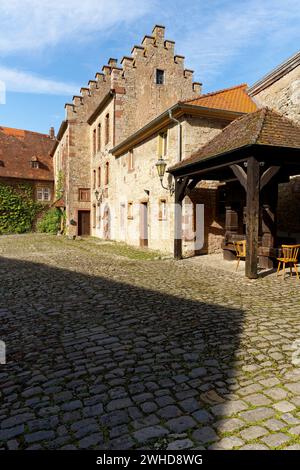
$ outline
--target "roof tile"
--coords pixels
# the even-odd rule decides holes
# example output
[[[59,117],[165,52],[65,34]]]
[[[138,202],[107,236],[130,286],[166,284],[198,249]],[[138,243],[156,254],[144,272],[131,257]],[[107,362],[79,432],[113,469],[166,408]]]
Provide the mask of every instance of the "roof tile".
[[[218,91],[202,95],[196,98],[189,100],[184,101],[185,103],[195,105],[217,109],[225,109],[231,111],[241,112],[246,113],[253,112],[257,110],[257,106],[247,93],[248,84],[242,84],[227,89],[223,89]]]
[[[268,108],[263,108],[255,112],[244,115],[233,121],[227,126],[215,137],[188,158],[170,168],[170,172],[174,169],[181,168],[208,158],[230,152],[249,145],[268,145],[276,147],[300,148],[300,126],[275,111]]]
[[[26,179],[54,181],[52,159],[49,153],[53,145],[53,140],[48,135],[30,131],[4,127],[0,126],[0,177],[10,177]],[[40,164],[39,168],[32,168],[29,162],[38,160]]]

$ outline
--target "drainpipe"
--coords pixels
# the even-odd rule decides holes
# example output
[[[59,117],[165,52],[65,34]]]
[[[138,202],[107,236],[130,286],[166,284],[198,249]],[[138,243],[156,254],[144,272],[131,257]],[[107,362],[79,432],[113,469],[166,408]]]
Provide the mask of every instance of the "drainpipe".
[[[171,120],[177,124],[178,136],[178,149],[177,162],[180,162],[182,158],[182,137],[181,126],[181,122],[175,118],[173,117],[171,108],[170,110],[169,108],[169,116]]]

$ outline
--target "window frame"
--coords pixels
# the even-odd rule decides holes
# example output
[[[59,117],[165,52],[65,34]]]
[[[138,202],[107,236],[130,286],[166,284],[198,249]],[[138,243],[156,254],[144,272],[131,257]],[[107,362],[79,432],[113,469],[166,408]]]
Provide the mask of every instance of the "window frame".
[[[165,70],[161,69],[156,69],[155,76],[155,81],[156,85],[164,85],[165,83]]]
[[[81,202],[90,202],[91,200],[91,195],[90,188],[79,188],[78,191],[78,201]],[[82,197],[83,194],[85,194],[88,196],[86,197]]]
[[[134,170],[134,151],[132,148],[130,151],[129,149],[128,156],[128,171],[131,172]]]
[[[167,220],[167,199],[165,198],[160,198],[159,201],[159,208],[158,219],[159,221],[163,221]],[[163,209],[164,206],[164,211]]]
[[[110,141],[110,115],[108,112],[105,117],[105,146],[106,144],[107,146]]]

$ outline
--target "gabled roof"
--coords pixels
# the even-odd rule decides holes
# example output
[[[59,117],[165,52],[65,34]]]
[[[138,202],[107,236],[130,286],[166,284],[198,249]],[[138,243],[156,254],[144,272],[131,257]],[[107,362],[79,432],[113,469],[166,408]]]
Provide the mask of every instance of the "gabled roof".
[[[53,144],[53,140],[48,135],[30,131],[4,127],[0,127],[0,177],[10,177],[23,179],[44,180],[53,181],[53,163],[49,153]],[[32,168],[30,162],[39,161],[39,168]]]
[[[277,147],[296,148],[300,148],[300,127],[291,120],[268,108],[263,108],[253,113],[248,114],[241,117],[232,122],[222,130],[223,131],[201,148],[190,157],[171,167],[169,171],[175,170],[198,162],[213,157],[228,153],[235,150],[252,145],[264,145]]]
[[[231,111],[246,113],[253,112],[257,110],[257,106],[247,93],[248,84],[242,84],[237,86],[202,95],[196,98],[190,100],[186,100],[185,103],[217,109],[225,109]]]

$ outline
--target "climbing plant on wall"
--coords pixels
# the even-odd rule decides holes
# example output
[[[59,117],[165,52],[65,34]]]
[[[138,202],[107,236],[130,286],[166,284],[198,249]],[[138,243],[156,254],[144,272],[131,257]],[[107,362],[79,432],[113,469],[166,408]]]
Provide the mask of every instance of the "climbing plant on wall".
[[[56,199],[60,199],[62,196],[64,192],[64,175],[62,171],[63,170],[59,170],[57,179],[56,184]]]
[[[33,189],[31,185],[27,184],[21,184],[15,187],[4,184],[0,184],[0,234],[19,233],[29,232],[32,228],[33,223],[38,213],[42,210],[43,206],[40,204],[35,202],[33,196]]]

